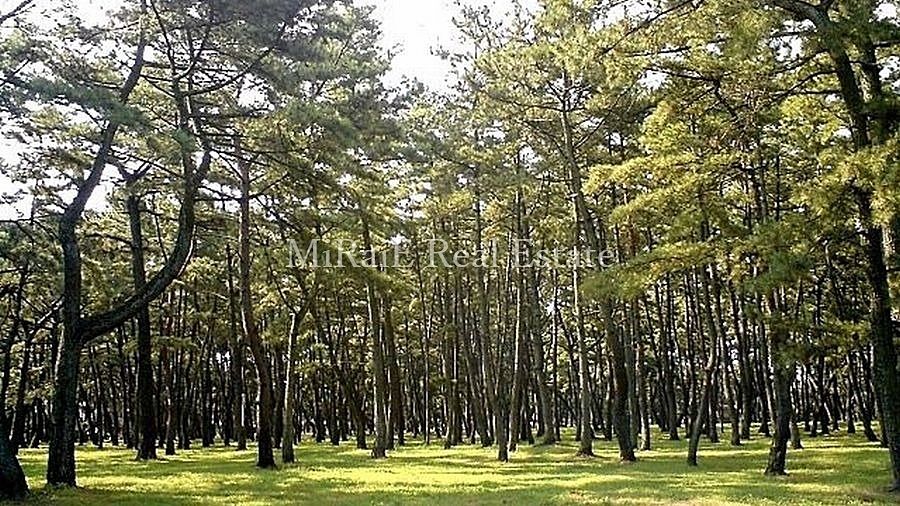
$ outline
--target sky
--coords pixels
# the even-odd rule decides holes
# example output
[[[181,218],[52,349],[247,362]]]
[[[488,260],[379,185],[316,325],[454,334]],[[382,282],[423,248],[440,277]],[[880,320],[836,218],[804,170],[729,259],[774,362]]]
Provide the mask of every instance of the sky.
[[[399,83],[403,76],[414,77],[434,89],[446,88],[450,69],[449,64],[432,53],[433,48],[459,48],[458,38],[452,20],[459,10],[455,0],[362,0],[362,3],[375,6],[374,16],[380,21],[384,37],[382,44],[386,49],[396,50],[391,71],[387,77],[387,81],[394,84]],[[460,0],[467,5],[488,5],[498,17],[510,12],[513,0]],[[537,3],[526,0],[526,4]]]

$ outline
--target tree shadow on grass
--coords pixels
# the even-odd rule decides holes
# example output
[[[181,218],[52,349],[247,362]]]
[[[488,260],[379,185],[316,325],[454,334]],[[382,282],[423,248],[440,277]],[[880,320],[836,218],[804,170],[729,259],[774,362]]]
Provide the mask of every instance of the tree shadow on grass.
[[[136,462],[131,451],[120,449],[78,449],[80,490],[40,491],[46,456],[44,450],[23,450],[22,461],[33,487],[39,489],[29,502],[60,504],[356,504],[536,504],[603,503],[774,504],[896,504],[896,498],[883,493],[880,487],[888,475],[886,452],[857,438],[837,437],[808,440],[806,450],[789,452],[790,476],[774,479],[761,476],[769,440],[757,439],[739,448],[706,443],[701,447],[699,468],[685,465],[686,443],[656,439],[653,451],[640,453],[637,464],[619,465],[616,444],[599,440],[595,444],[596,459],[575,457],[576,446],[570,437],[557,446],[521,446],[508,464],[495,462],[496,449],[465,445],[444,451],[438,442],[427,448],[415,441],[391,453],[388,460],[375,460],[348,444],[338,447],[305,443],[297,448],[298,462],[274,472],[254,469],[255,453],[219,447],[191,450],[154,462]]]

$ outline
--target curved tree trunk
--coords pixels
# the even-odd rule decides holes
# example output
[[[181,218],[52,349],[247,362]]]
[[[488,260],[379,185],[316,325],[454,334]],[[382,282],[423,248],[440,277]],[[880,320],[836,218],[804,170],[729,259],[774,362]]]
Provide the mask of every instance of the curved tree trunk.
[[[262,468],[275,468],[273,448],[272,417],[274,409],[271,376],[268,361],[255,319],[252,302],[251,282],[250,231],[250,182],[249,163],[242,160],[239,162],[241,174],[240,221],[240,273],[239,278],[241,306],[241,317],[244,336],[253,357],[257,374],[258,395],[257,426],[256,436],[258,452],[256,466]]]
[[[708,349],[707,363],[704,372],[704,376],[700,402],[697,405],[697,413],[691,427],[687,461],[688,465],[698,466],[697,457],[699,442],[703,427],[709,420],[709,411],[708,407],[713,393],[713,386],[719,363],[718,355],[719,345],[719,331],[717,323],[714,321],[709,290],[710,278],[707,272],[707,265],[700,268],[700,276],[703,301],[703,315],[710,338]]]
[[[776,301],[775,296],[770,294],[769,299],[770,310],[775,320],[769,329],[770,350],[773,367],[774,385],[774,414],[775,430],[771,444],[768,462],[765,471],[765,475],[786,475],[786,463],[787,445],[791,436],[791,420],[793,413],[791,398],[791,388],[793,381],[793,364],[786,352],[789,334],[784,322],[780,321],[782,313]]]

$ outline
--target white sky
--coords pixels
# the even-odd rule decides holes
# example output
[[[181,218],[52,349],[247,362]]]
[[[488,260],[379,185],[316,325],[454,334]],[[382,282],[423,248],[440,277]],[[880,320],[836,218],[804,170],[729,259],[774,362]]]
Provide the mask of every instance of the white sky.
[[[436,48],[459,49],[459,41],[452,20],[459,10],[456,0],[360,0],[366,4],[376,6],[375,16],[381,23],[384,39],[382,43],[385,48],[395,50],[392,70],[388,76],[388,83],[397,84],[403,76],[414,77],[434,89],[446,88],[450,69],[449,64],[431,52]],[[510,11],[513,4],[513,0],[459,0],[466,5],[488,5],[499,19]],[[537,4],[537,0],[524,0],[524,4],[531,7]]]

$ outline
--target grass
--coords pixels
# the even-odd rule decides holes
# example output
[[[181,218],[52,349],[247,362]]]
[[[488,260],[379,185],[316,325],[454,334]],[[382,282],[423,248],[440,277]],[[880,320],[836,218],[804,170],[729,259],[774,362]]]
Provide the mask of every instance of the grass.
[[[857,436],[841,435],[804,440],[805,450],[789,451],[789,476],[776,478],[762,476],[769,440],[759,437],[738,448],[702,441],[699,468],[685,465],[686,443],[662,440],[657,432],[653,450],[639,453],[637,463],[619,464],[614,442],[595,441],[596,458],[575,457],[577,447],[569,433],[561,444],[550,447],[521,445],[507,465],[494,461],[496,450],[467,445],[444,451],[439,441],[427,447],[416,441],[391,453],[388,459],[376,461],[347,441],[339,447],[302,443],[297,449],[298,462],[273,472],[254,469],[254,454],[221,447],[191,450],[153,462],[135,462],[131,450],[79,448],[77,452],[79,489],[44,491],[45,449],[24,450],[20,456],[34,493],[28,504],[167,504],[176,505],[199,504],[261,505],[274,503],[330,505],[335,504],[509,504],[519,506],[534,504],[798,504],[899,504],[900,497],[884,493],[890,477],[887,451]]]

